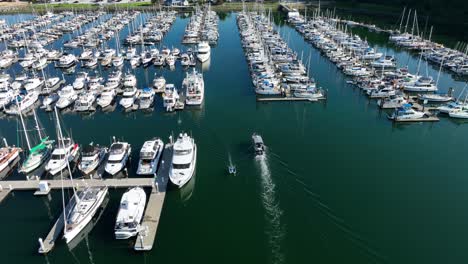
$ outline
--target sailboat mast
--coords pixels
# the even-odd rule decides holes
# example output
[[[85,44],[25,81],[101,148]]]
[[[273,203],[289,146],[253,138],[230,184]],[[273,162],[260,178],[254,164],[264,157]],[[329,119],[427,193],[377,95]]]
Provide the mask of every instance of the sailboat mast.
[[[27,144],[29,150],[31,150],[30,142],[29,139],[26,128],[22,114],[22,113],[18,105],[18,100],[16,99],[17,106],[18,110],[17,110],[19,114],[21,122],[23,128],[23,132],[24,132]]]
[[[35,110],[33,108],[33,114],[36,125],[36,129],[38,132],[39,137],[42,141],[43,137],[40,126],[39,125],[39,124]]]

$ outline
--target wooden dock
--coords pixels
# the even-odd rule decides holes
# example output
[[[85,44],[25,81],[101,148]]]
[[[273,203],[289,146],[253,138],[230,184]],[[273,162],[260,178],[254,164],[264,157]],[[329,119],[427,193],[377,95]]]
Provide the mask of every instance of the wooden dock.
[[[159,222],[161,213],[165,198],[166,190],[169,179],[169,172],[170,164],[172,161],[172,145],[167,144],[163,154],[162,161],[159,168],[154,186],[152,188],[143,220],[140,231],[135,242],[134,249],[137,251],[148,251],[152,249],[154,243]]]
[[[62,233],[64,226],[64,218],[62,214],[58,217],[58,218],[53,226],[50,231],[45,240],[42,241],[41,237],[39,240],[40,245],[38,251],[41,254],[46,254],[50,252],[53,248],[57,239]]]
[[[0,191],[0,203],[8,196],[11,191],[10,189],[4,189]]]
[[[323,100],[326,98],[320,99],[303,98],[295,97],[258,97],[255,99],[259,102],[276,102],[295,101],[314,102],[320,101],[318,100]]]
[[[73,180],[73,182],[67,179],[61,180],[45,180],[49,185],[50,189],[62,189],[62,183],[64,188],[70,188],[74,187],[78,188],[85,187],[103,187],[105,186],[117,188],[124,188],[140,186],[141,187],[153,187],[154,178],[122,178],[120,179],[87,179]],[[0,181],[0,185],[3,189],[2,192],[8,189],[9,190],[33,191],[38,189],[39,184],[39,180],[13,180],[11,181]]]

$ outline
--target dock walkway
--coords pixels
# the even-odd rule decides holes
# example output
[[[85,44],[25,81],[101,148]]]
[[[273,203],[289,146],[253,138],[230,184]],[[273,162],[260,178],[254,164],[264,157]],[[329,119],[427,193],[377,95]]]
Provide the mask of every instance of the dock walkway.
[[[159,222],[161,213],[165,198],[167,185],[169,180],[169,170],[172,157],[172,145],[166,145],[166,149],[163,153],[163,158],[158,171],[155,185],[153,187],[149,199],[139,234],[135,242],[134,249],[137,251],[148,251],[152,249],[154,243]]]

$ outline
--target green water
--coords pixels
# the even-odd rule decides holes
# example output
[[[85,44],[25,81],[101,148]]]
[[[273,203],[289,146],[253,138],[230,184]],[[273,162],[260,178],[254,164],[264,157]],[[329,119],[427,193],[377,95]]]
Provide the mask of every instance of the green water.
[[[0,256],[9,263],[464,263],[468,258],[468,197],[465,159],[468,151],[468,125],[443,118],[438,123],[428,124],[393,125],[372,101],[348,84],[336,67],[309,45],[289,26],[281,26],[281,32],[292,48],[306,57],[311,56],[311,74],[323,88],[328,89],[328,101],[324,103],[256,103],[233,13],[219,23],[219,44],[212,50],[210,67],[204,69],[205,101],[201,109],[189,110],[173,114],[164,113],[160,98],[152,114],[114,112],[105,114],[99,111],[91,116],[63,114],[65,126],[79,143],[86,144],[92,141],[107,145],[113,135],[132,143],[133,155],[129,170],[134,178],[139,149],[145,140],[155,136],[164,137],[182,131],[192,132],[198,146],[197,174],[190,185],[180,190],[171,189],[167,194],[153,251],[137,254],[133,250],[134,240],[116,241],[113,237],[113,227],[122,190],[111,190],[109,202],[102,216],[87,236],[71,251],[62,240],[46,258],[37,254],[37,239],[46,235],[62,208],[61,192],[53,192],[50,198],[36,198],[29,192],[16,192],[0,205],[0,224],[3,228],[0,240]],[[367,35],[370,42],[396,56],[401,65],[408,63],[413,72],[417,66],[417,58],[387,46],[379,34]],[[259,132],[269,147],[266,161],[255,161],[250,146],[250,134]],[[165,45],[179,47],[187,19],[178,19],[164,40]],[[0,119],[0,133],[12,142],[16,140],[16,119]],[[460,90],[464,82],[455,81],[451,75],[442,72],[439,85],[444,92],[450,85]],[[155,68],[136,70],[140,87],[151,83]],[[178,68],[173,72],[162,70],[168,81],[180,86],[185,72]],[[52,115],[40,111],[40,117],[49,133],[54,136]],[[237,169],[237,176],[226,174],[230,156]],[[429,65],[427,71],[437,78],[437,69]]]

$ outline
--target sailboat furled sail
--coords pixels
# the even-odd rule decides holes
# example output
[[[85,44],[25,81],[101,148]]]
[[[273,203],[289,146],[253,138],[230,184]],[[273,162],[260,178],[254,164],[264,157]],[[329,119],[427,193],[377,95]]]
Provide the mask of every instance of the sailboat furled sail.
[[[39,141],[37,145],[31,147],[31,140],[22,115],[20,112],[20,118],[29,152],[25,160],[21,165],[19,172],[25,173],[29,173],[33,171],[42,165],[50,156],[54,141],[49,139],[42,131],[35,111],[33,110],[34,117],[35,123],[35,129],[37,132],[39,139]]]

